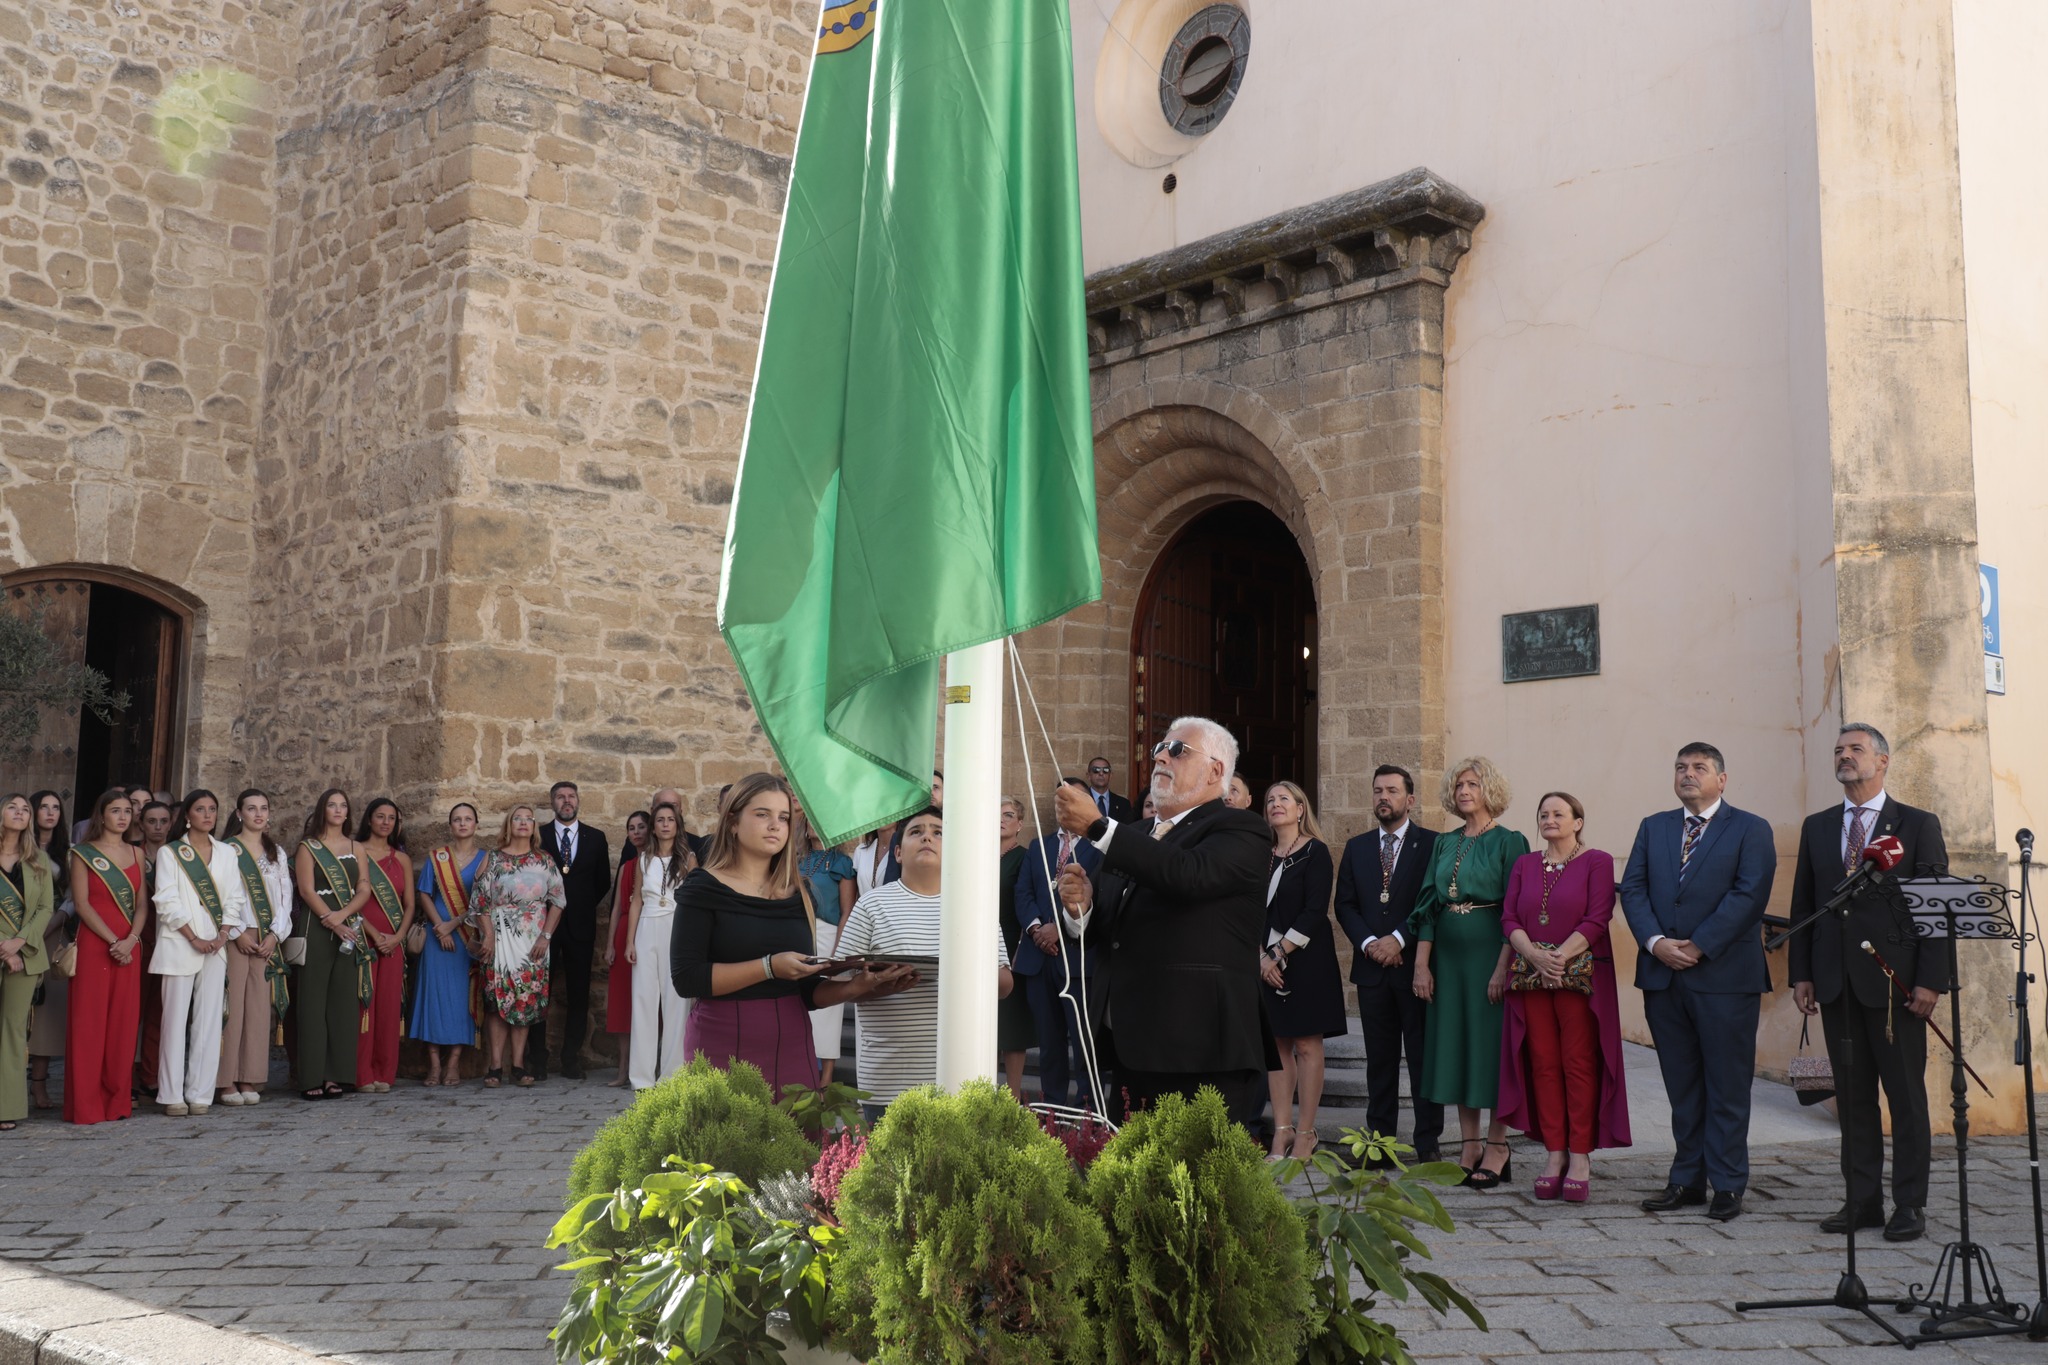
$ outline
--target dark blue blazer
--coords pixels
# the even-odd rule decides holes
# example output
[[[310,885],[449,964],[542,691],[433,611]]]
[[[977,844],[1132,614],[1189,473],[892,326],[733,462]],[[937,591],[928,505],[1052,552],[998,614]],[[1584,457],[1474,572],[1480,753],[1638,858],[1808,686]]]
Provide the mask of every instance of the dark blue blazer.
[[[1634,983],[1643,991],[1668,989],[1677,973],[1646,950],[1649,939],[1657,935],[1693,941],[1703,959],[1685,972],[1688,988],[1706,993],[1761,994],[1772,988],[1760,931],[1778,863],[1769,822],[1725,803],[1705,829],[1681,880],[1680,855],[1684,831],[1683,808],[1656,813],[1641,822],[1621,883],[1620,898],[1626,919],[1639,945]]]
[[[1056,862],[1060,843],[1057,833],[1032,842],[1019,869],[1015,891],[1015,912],[1018,925],[1025,929],[1038,922],[1050,923],[1065,931],[1056,913],[1058,898],[1045,870]],[[1045,969],[1049,960],[1027,933],[1021,935],[1011,970],[1019,976],[1035,976]],[[1102,863],[1102,854],[1093,844],[1081,839],[1075,845],[1075,859],[1092,877]],[[1080,969],[1085,976],[1096,971],[1100,952],[1099,935],[1091,935],[1081,956]],[[1081,946],[1070,937],[1066,939],[1069,961]],[[1060,960],[1052,959],[1051,974],[1062,981]]]

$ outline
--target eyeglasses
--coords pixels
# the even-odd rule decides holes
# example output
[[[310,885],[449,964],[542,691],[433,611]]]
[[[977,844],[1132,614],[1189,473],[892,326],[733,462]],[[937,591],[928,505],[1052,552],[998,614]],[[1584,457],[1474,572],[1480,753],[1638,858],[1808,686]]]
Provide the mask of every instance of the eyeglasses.
[[[1108,774],[1113,770],[1108,766],[1092,766],[1087,770],[1092,774]]]
[[[1189,753],[1200,753],[1204,752],[1181,740],[1170,739],[1157,742],[1150,751],[1155,759],[1163,755],[1176,760]]]

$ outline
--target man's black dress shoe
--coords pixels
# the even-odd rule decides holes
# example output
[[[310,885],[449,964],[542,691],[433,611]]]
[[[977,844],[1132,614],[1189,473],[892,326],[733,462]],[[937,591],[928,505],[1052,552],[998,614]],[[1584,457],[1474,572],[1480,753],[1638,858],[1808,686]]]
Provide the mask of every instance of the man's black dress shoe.
[[[1723,1222],[1729,1221],[1741,1215],[1743,1211],[1743,1194],[1720,1191],[1716,1191],[1712,1197],[1707,1214],[1710,1219]]]
[[[1834,1214],[1822,1221],[1820,1227],[1823,1232],[1834,1234],[1846,1234],[1851,1228],[1852,1220],[1855,1228],[1859,1230],[1884,1227],[1886,1222],[1881,1200],[1872,1200],[1859,1207],[1846,1204]]]
[[[1918,1207],[1900,1206],[1894,1210],[1892,1217],[1885,1225],[1883,1236],[1887,1241],[1898,1242],[1917,1240],[1924,1235],[1926,1227],[1924,1210]]]
[[[1640,1206],[1643,1210],[1651,1212],[1665,1212],[1688,1206],[1700,1205],[1707,1202],[1706,1192],[1702,1188],[1668,1185],[1658,1194],[1641,1200]]]
[[[584,1071],[579,1061],[570,1060],[563,1063],[560,1074],[567,1080],[578,1081],[585,1079]]]
[[[1439,1162],[1443,1160],[1440,1149],[1437,1145],[1424,1148],[1417,1148],[1412,1164],[1419,1164]]]

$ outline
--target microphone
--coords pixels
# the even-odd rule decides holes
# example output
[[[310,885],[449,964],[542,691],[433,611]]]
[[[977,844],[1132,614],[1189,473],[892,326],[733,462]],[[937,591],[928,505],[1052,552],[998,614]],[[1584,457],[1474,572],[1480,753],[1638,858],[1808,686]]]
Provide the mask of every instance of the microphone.
[[[1821,909],[1822,913],[1838,909],[1866,889],[1893,871],[1904,860],[1904,847],[1897,837],[1888,835],[1872,841],[1864,847],[1858,867],[1838,886],[1830,899]]]
[[[2020,862],[2025,865],[2031,862],[2034,840],[2033,832],[2029,829],[2022,829],[2017,832],[2016,838],[2020,852]]]

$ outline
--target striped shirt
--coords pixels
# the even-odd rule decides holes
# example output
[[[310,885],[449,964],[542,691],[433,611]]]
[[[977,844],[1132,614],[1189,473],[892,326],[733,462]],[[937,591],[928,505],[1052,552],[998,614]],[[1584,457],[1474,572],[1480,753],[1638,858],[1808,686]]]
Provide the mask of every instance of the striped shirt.
[[[918,985],[890,997],[856,1002],[856,1063],[859,1088],[872,1094],[872,1103],[885,1104],[911,1088],[937,1083],[938,990],[934,972],[923,970]],[[839,955],[916,956],[938,957],[940,949],[941,898],[919,894],[900,881],[879,886],[857,900],[842,929],[836,951]],[[998,965],[1010,965],[1000,931],[995,936]]]

